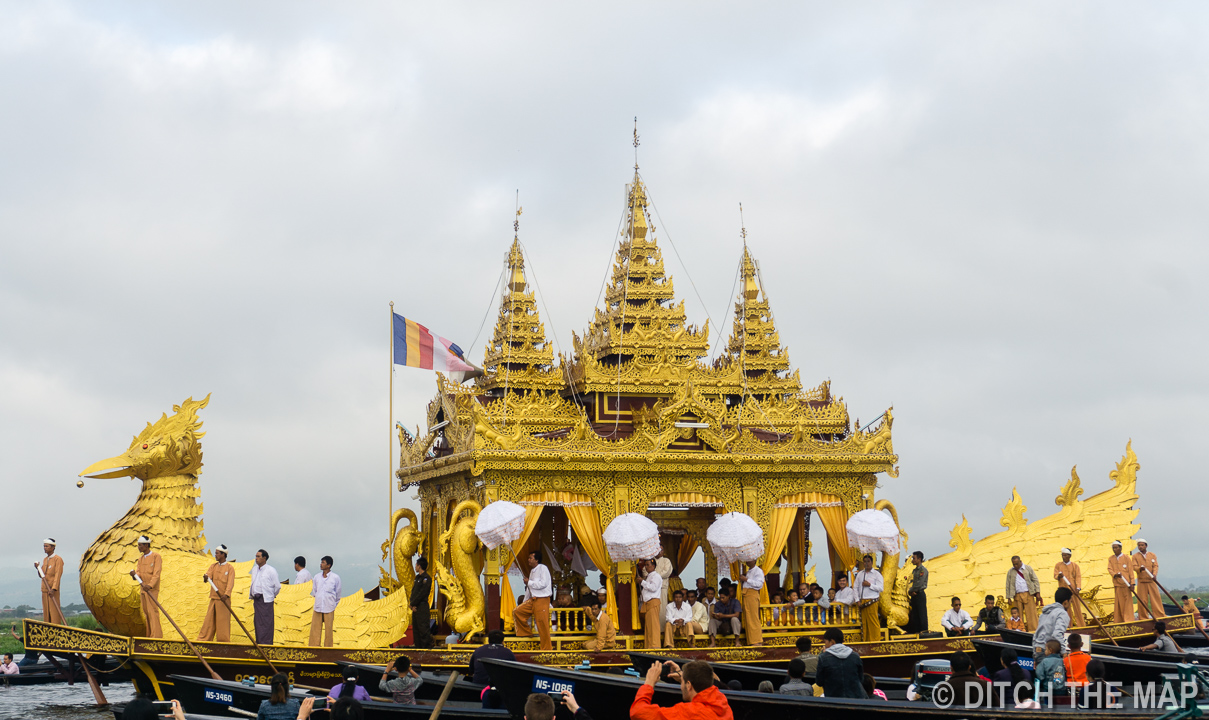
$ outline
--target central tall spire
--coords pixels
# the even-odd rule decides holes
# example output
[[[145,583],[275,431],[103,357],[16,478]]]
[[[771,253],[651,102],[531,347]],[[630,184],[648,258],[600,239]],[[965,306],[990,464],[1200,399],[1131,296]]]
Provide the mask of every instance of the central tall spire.
[[[708,353],[708,330],[687,326],[683,301],[676,305],[673,282],[665,273],[663,259],[650,223],[647,190],[636,170],[628,191],[628,216],[613,268],[611,283],[605,291],[605,310],[597,309],[594,319],[585,336],[584,351],[600,362],[612,364],[638,358],[661,358],[675,362],[696,361]]]

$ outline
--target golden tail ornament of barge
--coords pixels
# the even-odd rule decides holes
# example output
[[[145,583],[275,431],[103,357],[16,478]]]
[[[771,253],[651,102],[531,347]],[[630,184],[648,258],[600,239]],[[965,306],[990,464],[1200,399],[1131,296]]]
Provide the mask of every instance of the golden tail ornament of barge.
[[[827,577],[852,571],[860,554],[848,545],[845,523],[859,509],[882,508],[899,520],[891,501],[877,494],[898,475],[889,408],[872,426],[860,428],[827,382],[805,390],[781,342],[757,263],[743,242],[731,333],[718,359],[707,361],[710,328],[690,325],[669,277],[651,224],[648,190],[636,170],[626,198],[628,213],[603,301],[582,337],[574,335],[572,357],[555,356],[536,305],[518,238],[507,252],[507,285],[483,362],[486,374],[465,385],[436,373],[436,395],[427,407],[427,432],[399,430],[398,492],[418,488],[421,511],[399,510],[391,519],[395,536],[382,543],[381,599],[367,600],[362,591],[343,598],[336,612],[335,648],[309,647],[310,586],[285,586],[276,602],[276,639],[265,651],[300,684],[334,684],[341,662],[386,664],[403,651],[427,667],[465,667],[475,645],[461,644],[430,650],[391,648],[409,637],[411,565],[419,554],[428,557],[441,587],[439,629],[473,636],[489,628],[511,631],[517,593],[505,570],[512,553],[502,546],[488,552],[473,533],[478,510],[497,499],[525,507],[524,531],[510,549],[519,557],[541,549],[555,582],[574,606],[552,608],[552,651],[541,652],[535,638],[506,640],[521,660],[554,665],[630,665],[625,651],[646,649],[639,620],[636,571],[631,562],[612,562],[600,536],[612,519],[626,512],[644,513],[659,526],[672,589],[682,586],[678,575],[700,548],[710,587],[720,578],[705,531],[721,512],[746,512],[763,530],[767,552],[758,562],[774,588],[813,579],[815,554],[807,535],[812,518],[824,529]],[[206,399],[185,401],[137,435],[125,453],[93,464],[81,474],[99,478],[136,477],[143,488],[133,507],[86,550],[79,566],[84,600],[107,632],[97,634],[27,620],[26,643],[37,650],[107,653],[135,661],[139,686],[162,697],[172,695],[166,674],[189,671],[197,662],[180,638],[145,639],[136,585],[127,574],[137,557],[136,538],[148,534],[163,557],[161,604],[195,638],[208,602],[197,581],[211,562],[200,517],[201,419]],[[969,602],[1002,592],[1003,571],[1011,554],[1043,568],[1068,544],[1082,563],[1086,601],[1101,615],[1111,614],[1110,582],[1103,561],[1110,541],[1135,536],[1137,459],[1130,447],[1110,477],[1113,487],[1085,499],[1077,473],[1061,489],[1054,514],[1029,523],[1017,492],[1003,510],[1002,532],[974,542],[964,517],[952,531],[951,552],[929,560],[932,597],[962,596]],[[752,647],[725,636],[714,649],[699,634],[691,648],[683,638],[663,652],[723,662],[784,663],[796,654],[795,640],[837,626],[875,674],[906,675],[916,660],[969,647],[968,639],[905,636],[908,574],[895,553],[879,558],[886,585],[879,606],[883,629],[876,641],[861,641],[859,616],[840,607],[824,612],[781,612],[766,603],[760,608],[765,646]],[[587,652],[591,618],[574,602],[599,573],[618,635],[613,651]],[[248,643],[196,642],[210,664],[227,677],[264,676],[268,668]],[[234,612],[250,625],[249,562],[241,562],[232,599]],[[1150,622],[1106,623],[1106,633],[1125,641],[1149,634]],[[1193,627],[1189,616],[1167,618],[1173,631]],[[1052,597],[1055,583],[1042,572],[1042,593]],[[933,602],[931,624],[937,627],[942,603]]]

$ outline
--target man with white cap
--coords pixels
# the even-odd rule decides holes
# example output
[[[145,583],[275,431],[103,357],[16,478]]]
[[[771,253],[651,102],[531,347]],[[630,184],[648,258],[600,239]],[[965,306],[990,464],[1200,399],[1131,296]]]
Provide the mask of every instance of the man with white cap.
[[[140,536],[137,541],[140,554],[135,567],[129,573],[141,586],[140,598],[141,608],[145,623],[146,638],[162,638],[159,613],[157,604],[162,568],[162,557],[151,549],[151,540],[146,536]]]
[[[1131,563],[1136,575],[1137,584],[1136,588],[1138,597],[1140,601],[1138,607],[1138,619],[1166,617],[1157,583],[1158,563],[1157,556],[1152,552],[1148,552],[1148,543],[1143,539],[1137,539],[1137,551],[1131,556]]]
[[[65,624],[60,605],[60,584],[64,566],[63,559],[55,553],[56,545],[55,539],[49,537],[43,540],[43,550],[46,556],[41,563],[33,563],[39,575],[43,580],[41,584],[42,602],[45,622],[57,624]]]
[[[255,556],[255,562],[251,569],[251,581],[248,595],[253,599],[254,619],[254,627],[257,644],[270,645],[275,641],[274,601],[281,588],[277,571],[267,563],[270,555],[263,549],[259,549]]]
[[[1122,554],[1123,545],[1119,540],[1112,543],[1113,554],[1108,561],[1108,571],[1113,583],[1114,593],[1114,622],[1118,623],[1135,620],[1131,591],[1134,581],[1134,574],[1130,560],[1126,555]]]
[[[227,606],[234,584],[235,578],[233,566],[227,562],[228,554],[227,546],[221,544],[214,552],[215,561],[203,576],[203,582],[208,583],[210,588],[208,609],[198,639],[203,641],[216,640],[222,642],[230,642],[230,611]]]
[[[1081,590],[1082,579],[1079,564],[1071,562],[1072,554],[1071,548],[1061,548],[1061,554],[1062,560],[1055,565],[1054,572],[1054,577],[1058,582],[1060,587],[1066,587],[1072,591],[1072,597],[1066,608],[1070,619],[1070,627],[1081,627],[1085,625],[1080,601],[1075,597]]]

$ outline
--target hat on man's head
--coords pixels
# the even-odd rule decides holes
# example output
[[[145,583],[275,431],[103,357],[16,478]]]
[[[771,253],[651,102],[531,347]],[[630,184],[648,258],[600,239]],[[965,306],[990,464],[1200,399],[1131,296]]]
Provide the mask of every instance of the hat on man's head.
[[[229,554],[228,547],[224,544],[220,544],[215,551],[218,552],[222,552],[225,554]]]
[[[1072,551],[1068,548],[1063,547],[1060,551],[1061,554],[1072,554]]]
[[[1113,546],[1123,546],[1123,544],[1118,540],[1114,540],[1112,543]]]
[[[1148,543],[1145,539],[1139,538],[1135,542],[1142,544],[1148,544]]]
[[[54,538],[53,538],[48,537],[44,539],[43,544],[48,544],[53,546],[57,544]]]
[[[137,541],[138,544],[150,544],[150,539],[146,536],[140,536]]]

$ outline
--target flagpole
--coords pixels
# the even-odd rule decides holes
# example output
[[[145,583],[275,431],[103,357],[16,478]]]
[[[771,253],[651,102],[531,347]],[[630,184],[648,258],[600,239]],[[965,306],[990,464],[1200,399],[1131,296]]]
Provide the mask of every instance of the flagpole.
[[[393,515],[393,488],[394,484],[393,467],[394,460],[393,455],[394,430],[393,409],[393,369],[394,361],[393,357],[394,339],[394,321],[393,300],[390,304],[390,351],[389,355],[390,361],[389,398],[389,413],[388,450],[388,468],[390,480],[388,486],[388,523],[387,544],[392,543],[391,533],[394,528],[390,526]]]

